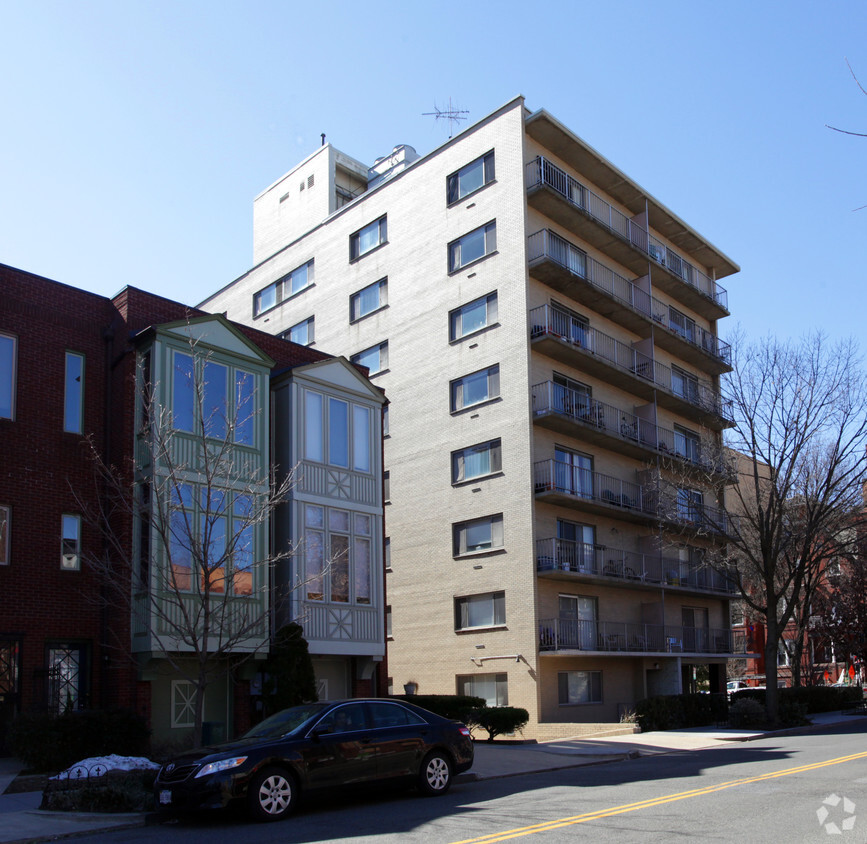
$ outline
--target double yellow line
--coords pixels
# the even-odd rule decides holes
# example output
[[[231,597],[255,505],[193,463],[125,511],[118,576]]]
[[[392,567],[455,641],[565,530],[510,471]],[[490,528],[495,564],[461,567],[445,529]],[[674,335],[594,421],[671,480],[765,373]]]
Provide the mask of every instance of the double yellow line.
[[[713,793],[735,787],[810,771],[830,766],[867,758],[867,751],[825,761],[769,773],[758,776],[729,781],[715,785],[691,790],[569,817],[562,818],[530,826],[523,827],[456,842],[453,844],[488,844],[562,828],[608,817]]]

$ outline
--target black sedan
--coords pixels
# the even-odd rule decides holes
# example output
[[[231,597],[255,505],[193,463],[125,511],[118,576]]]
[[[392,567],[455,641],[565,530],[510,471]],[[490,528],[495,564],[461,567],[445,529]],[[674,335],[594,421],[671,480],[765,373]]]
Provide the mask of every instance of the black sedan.
[[[177,757],[162,767],[155,783],[156,804],[161,811],[224,807],[233,802],[245,801],[253,818],[263,821],[277,820],[291,813],[301,792],[351,785],[391,781],[414,782],[424,795],[444,795],[456,774],[469,770],[473,761],[473,745],[467,727],[404,701],[383,699],[355,699],[343,701],[311,703],[286,709],[263,721],[239,739],[217,746],[201,748]]]

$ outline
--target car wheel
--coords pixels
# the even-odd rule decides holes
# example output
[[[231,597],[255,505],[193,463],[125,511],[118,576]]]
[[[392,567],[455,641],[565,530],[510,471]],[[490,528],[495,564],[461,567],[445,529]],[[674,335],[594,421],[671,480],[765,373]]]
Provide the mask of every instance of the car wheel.
[[[425,796],[433,796],[445,794],[451,785],[452,777],[451,761],[443,752],[433,751],[423,760],[419,774],[419,789]]]
[[[280,768],[272,767],[262,771],[251,780],[248,789],[248,806],[251,816],[258,821],[275,821],[286,817],[293,809],[296,801],[298,789],[293,775]]]

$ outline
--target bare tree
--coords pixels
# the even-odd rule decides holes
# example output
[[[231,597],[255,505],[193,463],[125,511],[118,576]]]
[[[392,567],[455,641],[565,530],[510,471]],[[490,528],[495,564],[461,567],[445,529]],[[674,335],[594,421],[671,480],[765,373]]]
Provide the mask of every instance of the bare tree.
[[[863,132],[855,132],[843,129],[827,124],[825,124],[825,127],[837,132],[858,137],[867,137],[867,133]],[[861,93],[867,96],[867,91],[860,82],[851,65],[846,58],[847,67]],[[861,210],[867,207],[867,205],[863,205],[853,210]]]
[[[188,352],[175,360],[174,382],[181,381],[186,417],[177,406],[170,410],[165,389],[152,377],[148,355],[140,356],[137,377],[137,431],[135,455],[123,466],[108,465],[95,448],[90,449],[104,493],[98,513],[79,501],[87,520],[98,527],[104,538],[104,555],[84,560],[103,578],[102,602],[132,618],[134,633],[149,638],[148,650],[164,658],[175,674],[195,686],[195,739],[201,744],[204,694],[208,686],[269,645],[272,618],[297,584],[276,584],[273,575],[276,564],[290,556],[294,549],[269,550],[268,525],[277,507],[285,501],[293,484],[292,474],[269,467],[267,445],[258,451],[238,447],[249,442],[261,408],[269,407],[252,384],[238,380],[229,392],[209,389],[209,377],[225,377],[210,353],[199,347],[191,331]],[[117,641],[116,647],[129,654],[130,642]]]
[[[861,490],[865,477],[867,433],[867,385],[854,341],[829,342],[820,334],[811,334],[796,342],[782,342],[772,337],[747,345],[742,336],[735,338],[734,370],[727,379],[735,425],[727,435],[728,445],[738,453],[738,482],[727,489],[724,527],[727,538],[727,562],[734,564],[739,590],[746,605],[765,621],[766,700],[769,721],[778,720],[777,654],[783,631],[821,584],[824,564],[859,518]]]

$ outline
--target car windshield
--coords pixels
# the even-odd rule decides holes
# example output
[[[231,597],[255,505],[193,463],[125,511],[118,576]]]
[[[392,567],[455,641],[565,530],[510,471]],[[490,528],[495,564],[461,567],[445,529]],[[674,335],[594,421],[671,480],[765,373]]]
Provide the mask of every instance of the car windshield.
[[[242,738],[271,737],[280,736],[293,731],[323,710],[324,704],[318,703],[310,703],[289,708],[276,713],[258,724],[245,734]]]

